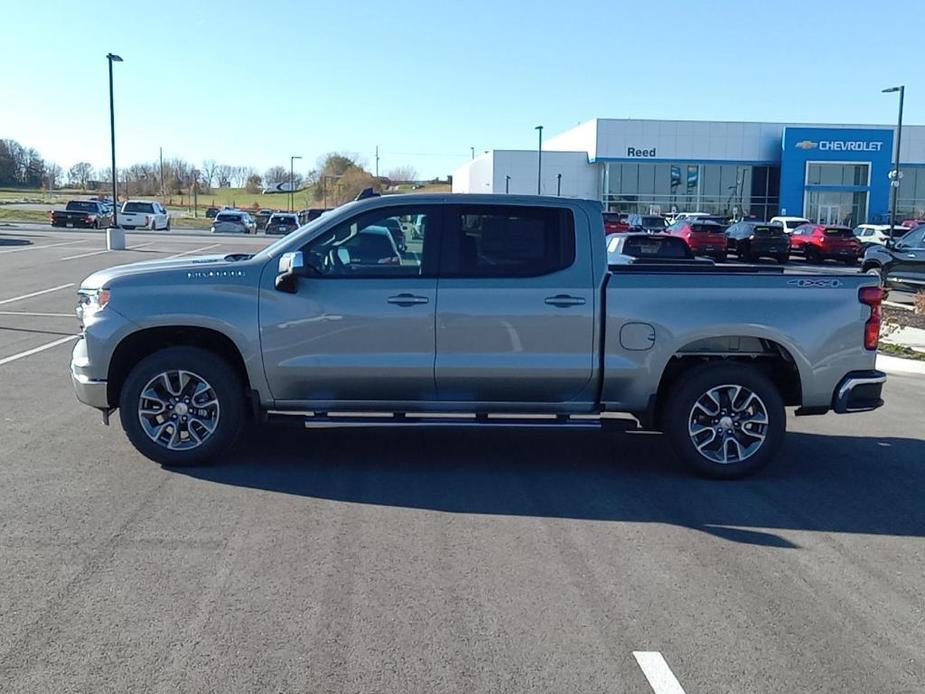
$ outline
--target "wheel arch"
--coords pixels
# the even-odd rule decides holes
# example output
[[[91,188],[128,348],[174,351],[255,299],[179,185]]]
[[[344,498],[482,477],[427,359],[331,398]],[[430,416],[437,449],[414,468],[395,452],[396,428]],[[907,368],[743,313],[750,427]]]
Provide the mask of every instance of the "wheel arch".
[[[129,334],[122,339],[114,350],[109,363],[107,378],[107,397],[110,404],[118,404],[121,390],[130,371],[140,360],[165,348],[179,346],[197,347],[213,353],[226,361],[235,371],[245,386],[245,391],[250,393],[251,382],[245,362],[240,350],[233,340],[226,335],[214,329],[197,326],[163,326],[144,328]]]

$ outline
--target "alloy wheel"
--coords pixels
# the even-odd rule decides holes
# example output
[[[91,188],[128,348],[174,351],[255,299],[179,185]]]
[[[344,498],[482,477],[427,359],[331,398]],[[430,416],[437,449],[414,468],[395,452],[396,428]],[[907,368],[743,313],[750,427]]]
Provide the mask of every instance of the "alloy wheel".
[[[768,434],[769,420],[767,407],[759,396],[744,386],[731,384],[712,387],[697,399],[690,412],[688,422],[688,434],[697,451],[708,460],[724,465],[742,462],[757,453],[763,444]]]
[[[170,450],[191,450],[204,444],[214,433],[219,421],[220,409],[217,394],[209,383],[200,375],[184,370],[170,370],[159,373],[150,379],[141,392],[138,405],[138,417],[145,434],[157,444]]]

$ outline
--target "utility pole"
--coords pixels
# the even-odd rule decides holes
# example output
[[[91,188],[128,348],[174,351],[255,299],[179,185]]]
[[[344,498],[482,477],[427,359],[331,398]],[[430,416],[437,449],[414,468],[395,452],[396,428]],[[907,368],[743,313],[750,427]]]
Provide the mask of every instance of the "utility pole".
[[[538,156],[537,163],[538,167],[537,190],[537,195],[541,195],[542,165],[542,138],[543,126],[539,125],[534,128],[538,131]]]
[[[375,149],[375,176],[378,181],[379,178],[379,149],[378,144]]]
[[[289,189],[289,211],[292,213],[294,205],[294,197],[293,182],[294,178],[293,173],[293,163],[295,159],[301,159],[302,157],[298,155],[290,156],[290,166]]]
[[[472,146],[470,147],[471,159],[474,159],[475,155],[474,148],[475,150],[474,146]]]
[[[163,157],[163,151],[162,147],[159,147],[159,156],[160,178],[160,193],[163,198],[164,195],[164,180]]]
[[[505,179],[505,193],[508,194],[509,192],[509,187],[511,176],[506,174]]]
[[[118,229],[118,216],[117,179],[115,146],[114,113],[113,82],[113,62],[123,62],[123,59],[117,55],[107,54],[109,77],[110,115],[111,125],[111,146],[112,166],[111,170],[112,176],[113,208],[113,217],[112,226]]]

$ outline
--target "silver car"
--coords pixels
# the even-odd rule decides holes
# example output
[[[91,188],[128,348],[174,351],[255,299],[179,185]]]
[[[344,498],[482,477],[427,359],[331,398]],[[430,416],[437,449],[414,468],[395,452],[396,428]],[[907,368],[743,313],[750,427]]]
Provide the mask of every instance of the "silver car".
[[[247,234],[256,233],[256,222],[252,216],[246,212],[238,210],[221,211],[214,219],[211,229],[211,233],[243,233]]]

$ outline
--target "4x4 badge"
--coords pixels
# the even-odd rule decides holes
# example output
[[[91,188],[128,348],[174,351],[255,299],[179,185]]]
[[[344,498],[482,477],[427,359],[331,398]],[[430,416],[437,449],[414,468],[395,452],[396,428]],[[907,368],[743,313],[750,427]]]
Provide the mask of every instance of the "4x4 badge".
[[[836,288],[841,287],[843,283],[837,279],[794,279],[787,282],[788,285],[804,288]]]

